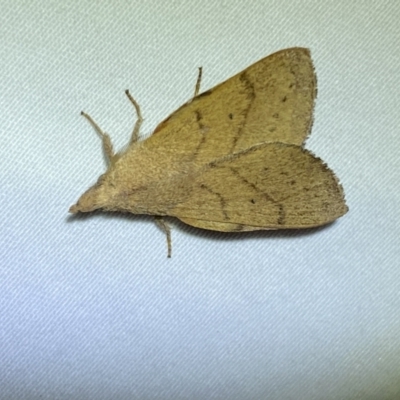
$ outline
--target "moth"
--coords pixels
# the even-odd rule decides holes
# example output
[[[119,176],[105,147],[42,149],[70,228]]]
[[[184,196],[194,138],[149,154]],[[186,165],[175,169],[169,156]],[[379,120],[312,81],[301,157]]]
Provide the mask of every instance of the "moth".
[[[104,133],[89,115],[82,113],[90,122],[101,137],[109,165],[106,172],[100,176],[96,184],[86,191],[70,209],[71,213],[90,212],[98,209],[151,215],[166,234],[169,258],[171,254],[171,230],[162,217],[173,216],[194,227],[223,232],[238,232],[258,230],[311,228],[329,223],[348,212],[343,191],[335,175],[323,161],[304,148],[304,143],[311,130],[316,92],[316,78],[309,50],[305,48],[287,48],[262,59],[231,78],[209,90],[199,94],[201,71],[200,67],[194,97],[159,124],[151,136],[139,141],[139,133],[142,117],[139,105],[127,90],[127,95],[136,110],[137,118],[129,145],[123,152],[114,153],[110,137]]]

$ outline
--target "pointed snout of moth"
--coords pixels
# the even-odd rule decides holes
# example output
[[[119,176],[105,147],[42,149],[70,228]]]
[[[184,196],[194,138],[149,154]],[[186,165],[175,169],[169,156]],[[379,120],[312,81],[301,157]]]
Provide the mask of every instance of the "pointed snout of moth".
[[[69,208],[69,212],[74,214],[80,212],[91,212],[98,209],[103,208],[106,204],[106,202],[103,193],[103,189],[101,185],[96,184],[92,187],[82,194],[77,203],[73,205]]]

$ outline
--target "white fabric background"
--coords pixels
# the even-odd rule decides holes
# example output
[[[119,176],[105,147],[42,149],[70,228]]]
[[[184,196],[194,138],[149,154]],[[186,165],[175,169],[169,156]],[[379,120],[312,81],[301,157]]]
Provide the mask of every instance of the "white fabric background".
[[[395,1],[261,1],[90,1],[0,0],[0,181],[1,185],[0,246],[0,399],[400,399],[400,181],[400,42],[400,3]],[[140,104],[145,118],[142,134],[150,134],[157,124],[192,95],[198,66],[204,66],[202,90],[208,89],[276,50],[294,46],[311,47],[319,85],[314,127],[306,146],[328,163],[343,183],[350,212],[331,226],[306,232],[271,232],[227,235],[198,230],[172,220],[173,258],[167,260],[165,237],[149,217],[98,214],[70,219],[68,209],[105,169],[100,140],[79,113],[84,108],[111,136],[118,149],[127,142],[134,122],[132,109],[123,92],[128,87]]]

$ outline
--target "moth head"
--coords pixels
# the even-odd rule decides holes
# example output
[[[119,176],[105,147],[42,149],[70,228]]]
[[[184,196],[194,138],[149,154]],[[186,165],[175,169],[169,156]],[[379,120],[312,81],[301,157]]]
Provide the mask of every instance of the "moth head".
[[[83,193],[79,199],[76,204],[72,205],[68,211],[72,213],[83,212],[90,212],[99,209],[107,207],[109,202],[110,192],[112,192],[112,188],[110,188],[109,180],[106,174],[102,174],[99,178],[96,184]]]

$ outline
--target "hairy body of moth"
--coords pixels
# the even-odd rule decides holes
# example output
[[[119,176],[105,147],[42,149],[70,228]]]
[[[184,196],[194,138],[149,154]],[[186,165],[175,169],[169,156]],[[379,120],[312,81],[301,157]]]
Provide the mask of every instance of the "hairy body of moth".
[[[130,146],[123,152],[114,155],[109,137],[84,113],[103,138],[104,149],[110,160],[109,167],[94,186],[84,193],[76,204],[70,208],[71,212],[88,212],[98,209],[164,216],[173,216],[192,226],[219,231],[245,231],[266,229],[307,228],[329,223],[347,212],[343,191],[334,174],[323,162],[302,147],[311,127],[316,88],[316,80],[309,51],[301,48],[293,48],[278,52],[254,64],[242,72],[203,94],[197,95],[199,80],[194,98],[175,112],[158,126],[151,137],[138,142],[138,131],[142,120],[139,107],[127,91],[138,115]],[[167,234],[170,255],[170,231],[159,217],[157,221]]]

